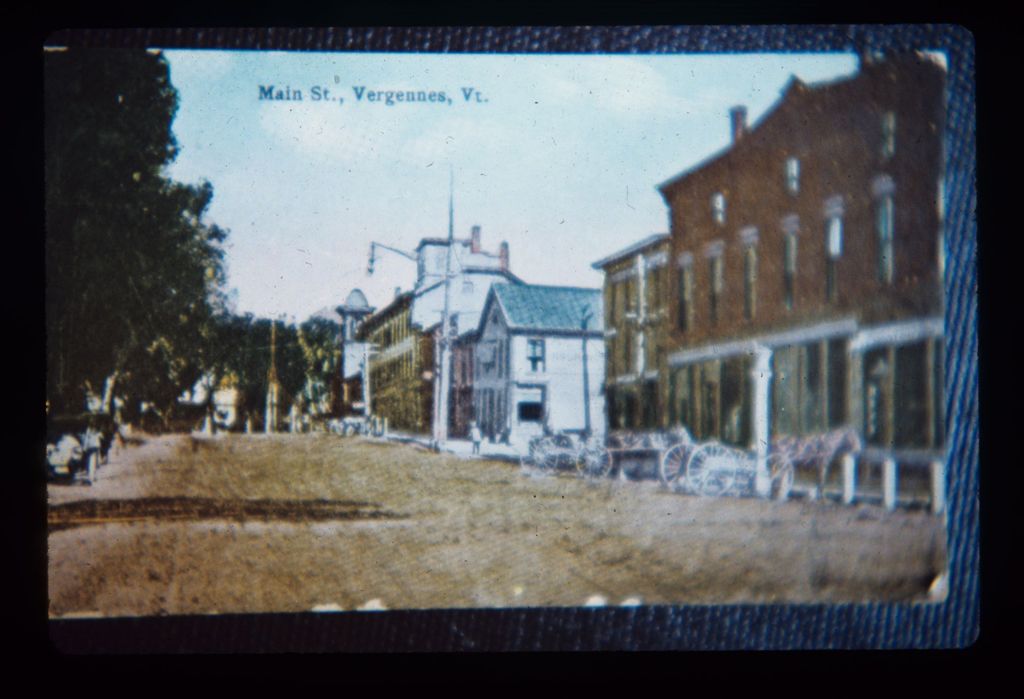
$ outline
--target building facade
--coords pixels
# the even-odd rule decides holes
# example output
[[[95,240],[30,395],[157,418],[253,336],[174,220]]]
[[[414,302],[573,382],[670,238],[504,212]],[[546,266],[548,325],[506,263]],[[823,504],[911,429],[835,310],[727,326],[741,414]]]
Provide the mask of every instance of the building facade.
[[[671,243],[669,234],[655,234],[592,265],[604,272],[603,303],[605,314],[605,347],[606,367],[604,386],[609,430],[652,429],[666,425],[666,408],[663,392],[658,390],[658,377],[664,373],[668,322],[668,265]]]
[[[696,436],[752,448],[758,420],[766,420],[772,435],[808,435],[846,426],[855,427],[869,448],[902,453],[940,454],[944,443],[943,384],[943,191],[944,67],[930,56],[918,54],[864,61],[856,75],[826,84],[808,85],[793,78],[777,104],[752,128],[747,127],[745,109],[732,110],[733,143],[723,152],[658,187],[670,210],[666,352],[659,382],[662,423],[684,425]]]
[[[423,332],[412,323],[413,292],[405,292],[397,295],[391,303],[365,320],[359,331],[359,340],[364,343],[369,353],[368,375],[364,377],[368,401],[367,414],[387,418],[389,428],[417,433],[429,432],[431,426],[434,371],[434,349],[432,335]]]
[[[486,302],[475,348],[473,393],[475,418],[486,438],[522,446],[545,430],[603,434],[605,425],[604,401],[601,389],[604,371],[603,307],[600,290],[518,284],[494,284]]]
[[[449,434],[454,437],[467,436],[472,413],[472,339],[480,320],[481,312],[491,286],[496,283],[522,284],[509,268],[508,244],[502,241],[496,254],[482,249],[480,226],[472,226],[470,237],[453,239],[449,261],[449,241],[445,238],[426,238],[416,247],[417,279],[412,291],[397,294],[392,303],[364,320],[358,335],[359,341],[366,342],[369,355],[369,409],[374,416],[388,419],[389,428],[421,434],[431,433],[437,400],[442,318],[446,304],[445,273],[450,263],[447,307],[452,326],[452,367],[448,411]]]

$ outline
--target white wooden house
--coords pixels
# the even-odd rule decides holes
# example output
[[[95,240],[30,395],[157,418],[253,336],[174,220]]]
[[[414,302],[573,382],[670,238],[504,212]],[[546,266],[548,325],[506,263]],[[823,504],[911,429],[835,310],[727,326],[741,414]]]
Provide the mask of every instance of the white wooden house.
[[[490,290],[482,313],[475,353],[473,399],[476,419],[486,437],[522,446],[544,429],[603,435],[605,428],[604,400],[601,391],[604,368],[603,315],[601,291],[597,289],[516,284],[494,284]]]

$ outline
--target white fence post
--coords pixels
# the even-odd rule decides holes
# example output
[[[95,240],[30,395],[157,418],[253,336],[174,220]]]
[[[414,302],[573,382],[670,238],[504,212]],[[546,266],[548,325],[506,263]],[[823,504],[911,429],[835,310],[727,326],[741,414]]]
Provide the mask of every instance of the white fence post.
[[[841,460],[843,485],[842,500],[843,504],[850,505],[853,501],[855,496],[856,484],[856,462],[853,454],[848,453],[843,455]]]
[[[883,471],[882,482],[883,490],[883,503],[885,508],[889,510],[893,510],[896,504],[897,482],[896,461],[892,458],[886,458],[883,462]]]
[[[930,462],[931,486],[931,510],[934,515],[942,514],[945,510],[945,475],[944,462],[940,460]]]

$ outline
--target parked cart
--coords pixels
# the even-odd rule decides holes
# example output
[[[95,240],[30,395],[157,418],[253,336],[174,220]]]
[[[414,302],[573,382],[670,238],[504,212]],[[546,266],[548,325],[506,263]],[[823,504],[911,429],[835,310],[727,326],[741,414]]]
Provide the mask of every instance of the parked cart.
[[[693,441],[689,433],[683,427],[666,432],[633,432],[623,431],[610,434],[607,440],[608,466],[606,473],[618,474],[619,478],[626,478],[628,465],[637,462],[653,462],[657,467],[657,475],[665,482],[661,467],[665,454],[671,453],[680,458],[687,457],[693,446]]]
[[[582,439],[568,433],[561,433],[538,436],[530,441],[528,451],[521,456],[521,464],[547,470],[573,471],[585,476],[599,478],[615,474],[625,479],[628,463],[639,461],[655,461],[658,466],[658,476],[664,485],[674,491],[702,496],[757,495],[757,454],[716,442],[697,443],[683,427],[669,432],[619,432],[611,434],[604,440],[596,438]],[[769,454],[767,463],[771,497],[786,499],[792,489],[794,477],[793,461],[787,449],[773,449]]]
[[[743,450],[716,442],[707,442],[693,447],[685,458],[671,451],[666,452],[662,462],[663,481],[674,490],[700,496],[749,496],[758,494],[756,485],[758,456],[755,452]],[[767,465],[770,482],[769,495],[775,499],[786,500],[793,486],[794,471],[792,463],[784,452],[770,452],[767,457]]]

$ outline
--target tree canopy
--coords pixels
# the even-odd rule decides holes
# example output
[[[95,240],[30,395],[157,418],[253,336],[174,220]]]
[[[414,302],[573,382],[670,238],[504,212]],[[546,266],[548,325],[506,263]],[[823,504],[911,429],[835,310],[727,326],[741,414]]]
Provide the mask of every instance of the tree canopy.
[[[45,53],[45,129],[47,397],[57,410],[82,410],[86,394],[98,395],[117,383],[118,393],[171,408],[183,389],[192,385],[203,371],[201,347],[218,304],[224,279],[222,243],[227,231],[202,220],[214,194],[210,184],[187,185],[167,178],[165,168],[178,153],[171,126],[177,109],[177,93],[170,81],[167,61],[158,53],[140,50],[69,49]]]

